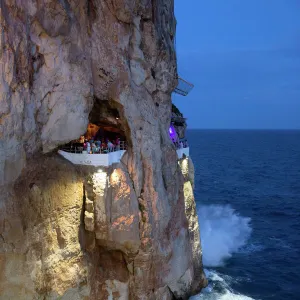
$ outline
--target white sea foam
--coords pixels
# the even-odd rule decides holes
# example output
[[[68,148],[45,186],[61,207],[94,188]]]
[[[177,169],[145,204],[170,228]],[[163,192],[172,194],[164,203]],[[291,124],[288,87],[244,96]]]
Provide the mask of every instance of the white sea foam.
[[[227,293],[223,294],[214,293],[208,296],[208,297],[204,295],[203,297],[201,296],[193,298],[190,299],[199,300],[203,299],[208,300],[253,300],[253,298],[247,297],[248,296],[234,294],[230,292],[225,292]]]
[[[202,291],[201,294],[191,297],[190,300],[254,300],[253,298],[243,295],[235,293],[230,287],[230,283],[231,279],[230,276],[223,275],[218,273],[218,272],[211,270],[205,270],[206,276],[210,282],[209,286]]]
[[[213,267],[222,265],[226,259],[230,258],[232,254],[238,251],[245,244],[251,233],[250,218],[242,217],[233,209],[229,206],[213,205],[207,206],[199,206],[198,213],[201,231],[201,238],[203,254],[203,262],[205,266]]]
[[[233,209],[229,206],[213,205],[199,207],[198,212],[201,231],[201,238],[203,254],[203,264],[208,267],[213,267],[222,265],[226,259],[230,258],[232,254],[240,250],[246,243],[251,233],[250,218],[242,217]],[[200,294],[190,298],[190,300],[255,300],[247,296],[236,293],[230,286],[232,282],[236,280],[227,275],[221,274],[214,270],[210,269],[205,269],[206,277],[208,278],[209,284]]]
[[[240,295],[232,293],[228,291],[226,293],[222,294],[217,293],[205,294],[201,294],[190,298],[190,300],[255,300],[252,298],[248,297],[244,295]]]

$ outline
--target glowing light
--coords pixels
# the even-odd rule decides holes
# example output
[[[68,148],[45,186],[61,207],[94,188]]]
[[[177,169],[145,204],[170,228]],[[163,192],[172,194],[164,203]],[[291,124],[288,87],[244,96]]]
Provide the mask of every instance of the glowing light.
[[[178,140],[177,139],[177,134],[175,129],[172,124],[171,126],[170,124],[169,131],[170,139],[174,141]]]
[[[182,166],[185,170],[188,166],[188,159],[184,159],[182,163]]]
[[[93,175],[93,180],[95,179],[97,181],[101,181],[105,182],[106,180],[107,174],[108,173],[104,172],[101,168],[97,170]]]
[[[184,158],[186,159],[182,159],[181,162],[180,166],[181,168],[182,174],[184,175],[188,174],[189,171],[188,158]]]
[[[101,174],[105,172],[101,169],[103,168],[98,168],[96,173],[99,174]]]
[[[115,169],[111,175],[111,182],[115,184],[116,183],[119,181],[120,176],[119,171],[119,169]]]

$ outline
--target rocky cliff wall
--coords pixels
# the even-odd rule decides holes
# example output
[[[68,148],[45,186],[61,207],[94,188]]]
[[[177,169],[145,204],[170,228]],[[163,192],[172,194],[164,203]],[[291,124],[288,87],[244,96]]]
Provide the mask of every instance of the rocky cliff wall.
[[[198,223],[190,180],[183,176],[177,162],[176,152],[168,136],[171,107],[171,93],[176,83],[176,58],[174,48],[175,24],[173,0],[144,0],[138,1],[116,0],[1,0],[0,154],[0,299],[184,299],[201,289],[205,282],[202,270]],[[57,156],[55,148],[85,133],[90,117],[98,114],[99,103],[109,103],[120,115],[120,125],[125,132],[129,147],[121,163],[102,170],[85,167],[75,167]]]

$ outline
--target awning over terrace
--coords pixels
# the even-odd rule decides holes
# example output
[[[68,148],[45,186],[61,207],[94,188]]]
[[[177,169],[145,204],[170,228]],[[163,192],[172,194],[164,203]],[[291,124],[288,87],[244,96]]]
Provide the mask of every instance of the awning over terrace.
[[[174,92],[183,96],[187,96],[189,92],[193,89],[194,85],[191,83],[185,80],[180,77],[178,77],[178,83],[175,89],[174,88]]]

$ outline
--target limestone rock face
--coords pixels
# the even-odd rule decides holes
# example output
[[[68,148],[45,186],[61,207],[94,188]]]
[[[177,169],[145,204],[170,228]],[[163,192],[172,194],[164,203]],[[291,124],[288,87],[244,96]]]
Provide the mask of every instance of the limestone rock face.
[[[0,111],[0,299],[80,299],[186,299],[205,285],[201,261],[201,251],[197,218],[191,180],[191,171],[183,175],[177,161],[177,156],[168,134],[171,115],[171,93],[176,84],[176,56],[174,46],[175,24],[173,0],[87,0],[0,0],[1,32]],[[89,121],[97,119],[97,114],[110,123],[112,116],[106,118],[103,108],[108,103],[108,111],[117,110],[119,116],[117,124],[126,135],[128,148],[120,163],[105,169],[75,166],[59,157],[54,150],[84,133]]]
[[[186,157],[185,159],[181,159],[179,162],[179,163],[184,179],[186,182],[189,181],[192,187],[193,190],[194,188],[194,165],[192,160],[191,157]]]
[[[73,166],[61,159],[46,157],[41,157],[29,163],[23,175],[8,192],[8,187],[1,187],[0,242],[0,299],[36,299],[44,296],[48,299],[56,299],[62,295],[66,299],[89,299],[90,288],[87,284],[88,266],[82,247],[81,237],[84,233],[81,218],[83,191],[80,176]],[[72,294],[77,296],[72,298]]]

